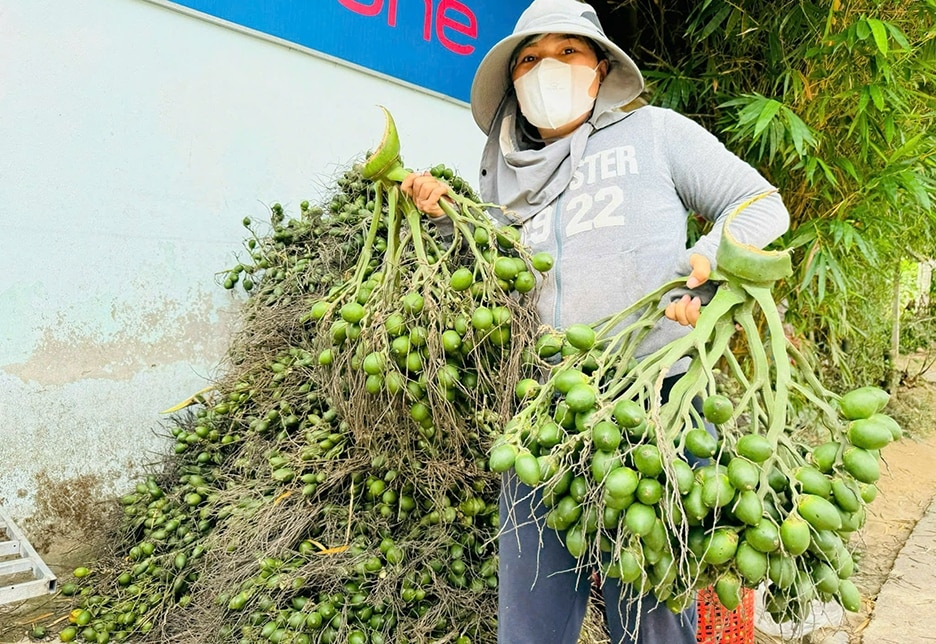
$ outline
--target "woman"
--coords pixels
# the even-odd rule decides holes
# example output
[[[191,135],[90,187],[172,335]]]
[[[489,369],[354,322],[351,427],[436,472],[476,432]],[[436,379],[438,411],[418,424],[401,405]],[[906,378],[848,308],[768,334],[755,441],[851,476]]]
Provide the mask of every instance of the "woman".
[[[537,305],[542,321],[557,328],[593,322],[619,311],[671,279],[686,275],[688,291],[667,302],[666,315],[640,348],[641,357],[684,334],[699,316],[705,283],[713,266],[724,220],[742,201],[774,189],[766,180],[700,126],[670,110],[648,106],[626,110],[643,92],[643,80],[634,62],[605,36],[592,6],[575,0],[535,0],[520,18],[512,34],[495,45],[479,65],[471,90],[471,109],[477,125],[489,136],[482,156],[480,186],[482,199],[505,206],[491,216],[522,226],[523,241],[535,252],[550,251],[557,263],[541,287]],[[591,590],[588,575],[575,571],[576,563],[553,530],[545,528],[539,494],[507,476],[501,494],[499,553],[499,643],[576,644]],[[696,643],[695,606],[677,616],[648,596],[637,600],[610,578],[602,587],[612,641],[648,644]],[[749,206],[732,222],[732,232],[739,241],[762,248],[786,231],[790,219],[779,195],[775,193]],[[401,186],[430,218],[444,216],[438,203],[449,187],[429,175],[413,174]],[[714,222],[712,231],[687,249],[687,218],[692,212]],[[687,365],[679,363],[664,383],[663,397]]]

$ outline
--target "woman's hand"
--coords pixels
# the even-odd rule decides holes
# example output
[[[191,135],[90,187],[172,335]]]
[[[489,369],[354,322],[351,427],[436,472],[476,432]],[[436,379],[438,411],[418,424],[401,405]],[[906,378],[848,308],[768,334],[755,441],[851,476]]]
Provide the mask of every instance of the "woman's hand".
[[[665,313],[666,317],[686,326],[694,326],[700,316],[702,303],[700,297],[691,297],[687,294],[680,299],[670,303],[666,308]],[[700,254],[693,254],[688,258],[692,270],[685,285],[691,289],[699,286],[707,281],[711,272],[711,264],[706,257]]]
[[[401,189],[406,195],[410,196],[418,209],[431,217],[440,217],[445,214],[438,202],[448,193],[450,188],[447,184],[436,178],[428,172],[409,174],[401,183]]]

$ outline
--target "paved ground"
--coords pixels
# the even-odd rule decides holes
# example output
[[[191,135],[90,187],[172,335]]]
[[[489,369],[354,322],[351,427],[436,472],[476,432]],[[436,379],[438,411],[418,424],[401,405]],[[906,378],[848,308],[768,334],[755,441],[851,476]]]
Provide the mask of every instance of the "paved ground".
[[[936,501],[930,503],[923,517],[917,524],[895,561],[894,565],[876,600],[870,622],[863,632],[863,643],[868,644],[913,644],[936,641]]]

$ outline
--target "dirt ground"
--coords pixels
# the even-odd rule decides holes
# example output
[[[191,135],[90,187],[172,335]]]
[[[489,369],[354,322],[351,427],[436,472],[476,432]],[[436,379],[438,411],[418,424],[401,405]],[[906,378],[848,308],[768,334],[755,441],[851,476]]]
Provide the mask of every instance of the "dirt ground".
[[[914,527],[936,494],[936,382],[932,379],[918,378],[911,387],[902,391],[887,410],[903,422],[907,434],[902,440],[886,447],[882,452],[885,463],[879,483],[880,494],[870,507],[866,524],[856,536],[861,554],[854,579],[864,598],[861,613],[846,614],[846,622],[836,629],[823,629],[803,638],[802,643],[875,644],[863,641],[862,632],[872,618],[875,600],[893,565],[894,561]],[[33,625],[40,624],[55,633],[67,620],[70,603],[66,598],[49,596],[16,605],[0,606],[0,643],[30,642],[25,636]],[[58,540],[44,556],[44,560],[61,580],[67,580],[75,566],[93,559],[93,547],[83,540]],[[758,644],[771,644],[782,640],[759,633],[757,638]],[[43,641],[58,640],[50,637]]]
[[[901,548],[931,501],[936,490],[936,434],[923,439],[907,438],[886,448],[884,456],[887,465],[880,482],[880,495],[870,507],[867,523],[858,536],[861,554],[855,580],[864,597],[862,613],[853,615],[847,614],[851,644],[863,643],[861,635],[870,618],[874,608],[874,600],[886,579]]]

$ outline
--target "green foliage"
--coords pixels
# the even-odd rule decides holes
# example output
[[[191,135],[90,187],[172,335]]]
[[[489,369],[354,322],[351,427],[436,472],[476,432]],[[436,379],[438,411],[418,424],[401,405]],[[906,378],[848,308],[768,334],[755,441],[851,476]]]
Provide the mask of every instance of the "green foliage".
[[[905,309],[901,316],[901,326],[902,330],[900,346],[901,352],[905,354],[914,352],[922,349],[931,353],[936,352],[936,306],[928,309]]]
[[[615,10],[628,9],[632,31],[618,37],[634,54],[650,83],[650,101],[691,115],[717,134],[732,150],[756,166],[778,187],[791,214],[791,231],[777,244],[795,249],[796,274],[776,294],[790,303],[786,319],[800,336],[815,344],[828,360],[828,370],[848,386],[876,379],[889,344],[895,268],[903,258],[936,256],[936,171],[936,0],[781,0],[703,0],[692,5],[676,0],[608,0]]]
[[[918,262],[904,261],[901,265],[900,297],[901,327],[900,348],[902,353],[909,353],[924,349],[931,349],[936,353],[936,282],[931,280],[927,291],[923,292],[919,277],[922,266]]]

